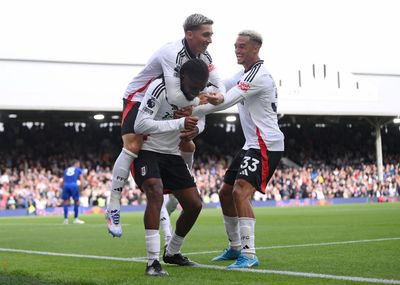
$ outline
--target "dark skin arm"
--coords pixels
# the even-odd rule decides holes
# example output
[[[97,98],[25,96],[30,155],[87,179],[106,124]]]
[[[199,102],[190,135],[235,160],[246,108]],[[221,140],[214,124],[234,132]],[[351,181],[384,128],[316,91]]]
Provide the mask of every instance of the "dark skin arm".
[[[182,131],[180,137],[182,141],[190,141],[194,139],[199,133],[199,131],[198,127],[193,128],[195,129],[190,130],[186,129]]]

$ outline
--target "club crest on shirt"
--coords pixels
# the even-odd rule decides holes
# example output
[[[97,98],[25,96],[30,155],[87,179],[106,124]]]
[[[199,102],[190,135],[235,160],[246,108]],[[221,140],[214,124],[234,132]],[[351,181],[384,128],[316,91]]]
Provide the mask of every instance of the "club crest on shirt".
[[[215,67],[212,63],[208,65],[208,71],[211,72],[216,69],[215,68]]]
[[[141,176],[145,176],[147,173],[147,166],[142,166],[141,169]]]
[[[246,92],[246,91],[250,89],[250,84],[246,82],[242,82],[242,81],[238,83],[238,87],[242,90]]]

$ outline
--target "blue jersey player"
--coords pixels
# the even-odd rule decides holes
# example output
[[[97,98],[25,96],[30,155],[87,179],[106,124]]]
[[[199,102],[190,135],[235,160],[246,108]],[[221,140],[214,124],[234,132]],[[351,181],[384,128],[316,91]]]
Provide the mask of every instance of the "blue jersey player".
[[[82,170],[80,167],[80,163],[77,159],[73,159],[70,167],[69,167],[64,170],[62,185],[63,190],[62,194],[64,213],[64,224],[68,224],[68,213],[70,202],[70,198],[72,197],[74,201],[74,219],[73,224],[84,224],[84,221],[78,219],[79,206],[80,188],[83,184]]]

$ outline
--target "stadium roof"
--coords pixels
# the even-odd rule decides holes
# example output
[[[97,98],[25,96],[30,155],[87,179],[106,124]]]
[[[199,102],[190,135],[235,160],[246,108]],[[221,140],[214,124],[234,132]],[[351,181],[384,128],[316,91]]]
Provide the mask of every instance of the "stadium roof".
[[[95,62],[80,62],[18,59],[0,59],[0,78],[4,79],[0,87],[0,110],[49,110],[72,111],[106,111],[111,112],[120,111],[122,107],[122,95],[131,77],[141,69],[141,64]],[[342,71],[335,67],[319,64],[310,64],[292,70],[288,70],[283,74],[274,75],[278,88],[279,99],[278,112],[282,114],[303,115],[341,115],[364,116],[400,116],[400,75],[392,74],[352,73],[348,71]],[[233,107],[224,112],[235,113],[237,108]]]

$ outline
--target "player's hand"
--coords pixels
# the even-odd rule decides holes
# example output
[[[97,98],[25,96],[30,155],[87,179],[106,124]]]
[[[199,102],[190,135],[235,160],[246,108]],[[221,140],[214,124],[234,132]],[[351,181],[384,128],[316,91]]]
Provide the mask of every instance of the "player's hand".
[[[195,129],[189,130],[184,129],[186,130],[181,131],[181,133],[180,137],[182,141],[190,141],[194,139],[199,133],[199,131],[198,127],[193,128]]]
[[[199,100],[199,105],[203,105],[209,103],[207,96],[208,93],[206,92],[200,92],[200,95],[199,93],[198,97],[200,101]]]
[[[208,103],[212,104],[213,105],[218,105],[224,102],[224,96],[220,93],[216,93],[212,92],[214,93],[207,93],[205,96],[207,97]]]
[[[187,106],[185,107],[184,107],[174,112],[174,119],[178,119],[184,117],[190,116],[192,113],[193,106]]]
[[[192,129],[196,128],[198,120],[198,117],[187,116],[189,117],[185,117],[185,119],[184,126],[185,130],[194,130]]]

